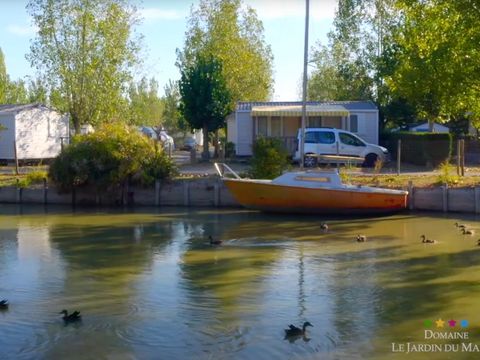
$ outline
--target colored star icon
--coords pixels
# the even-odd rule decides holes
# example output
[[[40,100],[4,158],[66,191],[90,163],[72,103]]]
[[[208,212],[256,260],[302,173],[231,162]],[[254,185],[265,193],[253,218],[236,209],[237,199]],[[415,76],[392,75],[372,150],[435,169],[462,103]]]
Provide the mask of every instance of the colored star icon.
[[[435,321],[437,328],[443,328],[445,323],[445,320],[444,322],[441,318]]]
[[[456,323],[456,321],[455,320],[452,320],[448,321],[449,326],[451,327],[455,327]]]
[[[425,320],[424,322],[424,326],[427,327],[431,327],[433,324],[434,323],[430,320]]]
[[[460,322],[460,326],[463,327],[468,327],[468,320],[461,320]]]

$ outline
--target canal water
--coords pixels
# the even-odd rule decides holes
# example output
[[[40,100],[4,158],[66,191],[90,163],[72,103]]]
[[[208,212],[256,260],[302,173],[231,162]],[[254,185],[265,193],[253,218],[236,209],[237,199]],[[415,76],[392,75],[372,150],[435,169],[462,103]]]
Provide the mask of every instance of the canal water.
[[[475,359],[480,355],[480,316],[480,246],[476,245],[480,235],[478,219],[462,215],[408,213],[378,218],[333,218],[263,214],[241,210],[164,209],[160,211],[86,210],[2,205],[0,209],[0,298],[10,300],[10,309],[0,311],[0,359],[417,359]],[[300,325],[305,321],[312,323],[304,337],[284,339],[284,330],[289,324]],[[81,311],[82,322],[64,324],[59,313],[63,309]],[[468,223],[479,235],[461,235],[454,222]],[[466,335],[468,339],[437,339],[446,334]],[[438,243],[424,245],[419,238],[422,234]],[[223,242],[220,246],[209,245],[208,235]],[[367,235],[363,244],[354,240],[357,234]],[[324,220],[330,228],[325,233],[319,226]]]

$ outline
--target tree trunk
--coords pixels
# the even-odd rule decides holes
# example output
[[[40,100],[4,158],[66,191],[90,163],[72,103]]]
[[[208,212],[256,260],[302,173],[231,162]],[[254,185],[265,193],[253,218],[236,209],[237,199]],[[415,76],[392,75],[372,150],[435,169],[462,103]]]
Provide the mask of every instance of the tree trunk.
[[[428,120],[429,132],[433,132],[434,128],[434,120],[432,119],[430,119]]]
[[[81,134],[80,133],[80,122],[77,115],[71,113],[72,123],[75,131],[75,135]]]
[[[203,129],[203,148],[202,159],[205,160],[209,160],[210,156],[209,152],[208,135],[208,128],[207,124],[204,124]]]

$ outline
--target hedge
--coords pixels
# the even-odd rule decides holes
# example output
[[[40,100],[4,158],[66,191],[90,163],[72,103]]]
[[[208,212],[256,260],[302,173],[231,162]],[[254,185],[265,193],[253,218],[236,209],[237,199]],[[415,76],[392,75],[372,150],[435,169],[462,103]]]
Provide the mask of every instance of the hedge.
[[[397,146],[398,140],[401,140],[401,158],[402,162],[425,166],[426,165],[437,166],[444,161],[449,159],[452,154],[452,135],[449,133],[434,133],[412,132],[393,132],[381,134],[380,143],[387,148],[391,153],[393,158],[397,159]]]

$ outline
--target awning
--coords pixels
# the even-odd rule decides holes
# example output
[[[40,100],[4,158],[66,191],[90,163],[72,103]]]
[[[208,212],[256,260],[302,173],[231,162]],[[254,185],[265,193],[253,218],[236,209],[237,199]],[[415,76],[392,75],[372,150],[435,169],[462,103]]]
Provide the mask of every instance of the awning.
[[[302,105],[281,105],[279,106],[253,106],[251,112],[251,116],[302,116]],[[333,105],[323,104],[321,105],[307,105],[306,110],[307,116],[349,116],[349,111],[344,107],[340,105]]]

